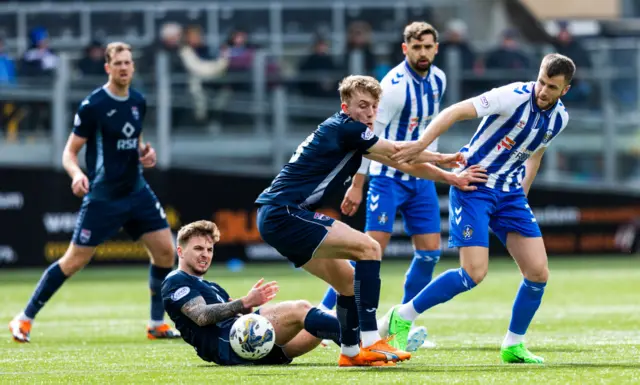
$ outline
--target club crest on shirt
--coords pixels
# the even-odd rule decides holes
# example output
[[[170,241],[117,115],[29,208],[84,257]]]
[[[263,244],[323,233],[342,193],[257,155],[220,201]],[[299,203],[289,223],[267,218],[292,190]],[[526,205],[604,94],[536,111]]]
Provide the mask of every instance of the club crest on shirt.
[[[547,144],[552,137],[553,135],[553,130],[549,129],[545,134],[543,138],[543,143]]]
[[[139,114],[138,108],[135,106],[134,105],[131,109],[134,119],[139,120],[140,115]]]
[[[374,132],[369,128],[367,128],[361,135],[362,139],[367,140],[369,140],[373,138],[374,134]]]

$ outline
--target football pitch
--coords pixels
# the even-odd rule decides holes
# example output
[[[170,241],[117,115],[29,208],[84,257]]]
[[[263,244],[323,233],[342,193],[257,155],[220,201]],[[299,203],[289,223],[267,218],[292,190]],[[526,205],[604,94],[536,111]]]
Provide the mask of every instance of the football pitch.
[[[546,359],[547,364],[539,366],[500,364],[499,347],[509,322],[512,302],[521,279],[514,262],[504,259],[491,261],[488,276],[479,287],[429,311],[417,321],[428,328],[430,337],[438,346],[433,349],[419,350],[412,359],[393,368],[337,368],[338,347],[317,348],[287,367],[220,367],[200,360],[192,348],[181,340],[165,341],[146,340],[145,328],[149,310],[147,269],[142,267],[89,267],[67,282],[40,314],[34,325],[30,344],[20,345],[11,341],[6,324],[23,307],[43,270],[0,270],[0,319],[4,324],[4,337],[0,343],[0,383],[75,383],[82,384],[181,383],[252,384],[279,383],[298,384],[317,383],[350,384],[391,383],[412,384],[435,383],[493,384],[640,383],[640,260],[636,257],[623,259],[602,257],[598,259],[551,259],[551,278],[541,307],[530,329],[527,340],[529,348]],[[237,273],[232,273],[223,266],[214,265],[205,278],[220,283],[235,298],[245,295],[251,285],[261,277],[278,280],[281,290],[276,300],[307,299],[315,304],[321,299],[326,286],[305,272],[281,265],[252,265]],[[405,263],[385,261],[383,265],[380,315],[402,298]],[[436,274],[456,266],[455,261],[447,260],[437,266]]]

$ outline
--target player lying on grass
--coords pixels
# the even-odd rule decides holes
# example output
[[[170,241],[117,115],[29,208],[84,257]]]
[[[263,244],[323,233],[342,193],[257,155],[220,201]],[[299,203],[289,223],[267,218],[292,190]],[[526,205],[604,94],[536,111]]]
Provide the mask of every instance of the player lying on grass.
[[[454,187],[450,188],[450,230],[449,247],[459,247],[461,267],[442,273],[409,302],[392,308],[390,315],[389,332],[397,335],[395,342],[400,349],[405,345],[412,322],[420,314],[431,308],[475,287],[487,275],[489,256],[489,229],[493,230],[520,268],[523,279],[513,304],[511,321],[501,349],[501,359],[508,363],[542,363],[543,359],[531,353],[524,345],[524,336],[541,302],[549,274],[547,256],[542,236],[535,217],[528,204],[527,195],[538,170],[546,148],[567,126],[569,116],[560,98],[567,93],[576,68],[571,58],[557,54],[544,56],[536,81],[514,83],[494,89],[479,96],[456,104],[444,110],[430,125],[418,141],[401,144],[404,148],[392,157],[401,162],[410,160],[421,153],[431,142],[458,121],[482,117],[483,119],[471,140],[462,150],[467,160],[467,167],[479,165],[487,169],[489,180],[474,191],[465,192]]]
[[[471,183],[486,181],[486,176],[478,165],[458,174],[448,172],[428,163],[409,165],[401,165],[388,158],[395,153],[397,143],[377,137],[372,131],[382,90],[377,80],[368,76],[348,76],[340,83],[341,111],[328,118],[300,145],[269,187],[257,199],[258,210],[257,223],[262,239],[294,264],[330,284],[338,294],[336,311],[341,327],[341,352],[338,366],[370,366],[379,362],[402,361],[410,358],[411,354],[388,345],[389,339],[382,339],[378,332],[376,318],[381,286],[380,276],[381,246],[375,239],[339,221],[315,212],[324,202],[325,197],[344,189],[359,167],[364,156],[420,178],[442,181],[466,190],[475,190]],[[463,160],[461,153],[448,155],[423,151],[419,162],[436,162],[446,167]],[[356,261],[355,272],[348,260]]]
[[[276,282],[263,283],[262,279],[252,287],[248,294],[240,299],[232,300],[224,289],[215,283],[202,279],[209,269],[213,256],[213,247],[220,238],[219,231],[214,223],[202,220],[186,225],[180,229],[177,238],[177,251],[179,258],[179,268],[168,275],[162,286],[162,295],[165,308],[186,342],[194,347],[199,357],[206,361],[214,362],[220,365],[271,365],[288,364],[294,358],[309,352],[317,346],[324,337],[339,342],[339,324],[336,318],[310,305],[308,301],[287,301],[273,305],[264,305],[275,297],[279,289]],[[243,359],[233,351],[229,342],[230,329],[240,315],[252,312],[254,307],[259,307],[256,313],[267,318],[272,324],[275,330],[276,339],[274,348],[266,357],[253,361]]]

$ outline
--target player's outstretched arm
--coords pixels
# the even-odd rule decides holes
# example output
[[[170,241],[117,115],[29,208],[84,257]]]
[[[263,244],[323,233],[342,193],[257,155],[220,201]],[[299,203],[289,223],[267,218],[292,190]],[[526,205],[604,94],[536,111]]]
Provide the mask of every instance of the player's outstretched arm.
[[[425,131],[417,141],[398,143],[399,150],[390,158],[400,163],[413,162],[411,163],[422,162],[416,158],[438,137],[449,129],[455,122],[476,118],[478,117],[476,109],[471,100],[466,100],[451,106],[440,112],[437,116],[427,127]]]
[[[207,305],[203,297],[202,296],[198,296],[185,303],[181,308],[181,312],[188,317],[199,326],[204,326],[213,324],[231,318],[244,311],[245,309],[241,299],[236,300],[226,303],[222,303]]]
[[[369,154],[365,157],[375,160],[421,179],[426,179],[446,183],[459,188],[465,191],[477,190],[477,187],[471,185],[474,183],[485,183],[487,180],[486,170],[476,165],[471,167],[459,174],[446,171],[430,163],[414,164],[401,164],[390,159],[390,158],[374,154]]]
[[[245,297],[225,303],[220,303],[207,305],[203,297],[201,296],[196,297],[184,304],[181,308],[181,312],[187,316],[195,323],[200,326],[210,325],[233,317],[241,313],[250,312],[253,307],[260,306],[272,300],[276,295],[279,289],[275,281],[263,285],[265,279],[261,279],[256,283]]]
[[[523,180],[522,185],[525,195],[527,195],[536,176],[540,166],[546,148],[544,147],[534,153],[530,158],[525,161],[525,176]]]
[[[80,167],[78,160],[78,154],[87,141],[87,138],[82,137],[75,134],[71,133],[63,151],[62,162],[64,168],[72,180],[72,190],[75,196],[82,197],[88,193],[89,187],[88,179]]]

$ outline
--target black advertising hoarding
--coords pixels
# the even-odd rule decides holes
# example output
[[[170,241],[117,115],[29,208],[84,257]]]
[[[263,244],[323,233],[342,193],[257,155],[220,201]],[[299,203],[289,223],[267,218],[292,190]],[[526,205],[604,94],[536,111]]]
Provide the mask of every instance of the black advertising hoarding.
[[[236,258],[249,261],[268,260],[284,260],[273,249],[261,242],[255,221],[256,212],[253,203],[258,194],[269,185],[271,179],[254,177],[208,174],[185,170],[171,170],[166,172],[154,171],[146,173],[146,177],[162,204],[174,233],[184,224],[195,220],[206,219],[215,221],[221,230],[222,238],[215,251],[215,260],[222,261]],[[0,266],[43,266],[62,256],[71,237],[81,200],[73,196],[70,189],[70,179],[63,173],[45,169],[6,169],[0,169],[0,222],[2,226],[0,233]],[[615,233],[620,227],[640,216],[640,204],[637,197],[604,193],[583,193],[535,188],[530,195],[530,203],[544,234],[549,255],[575,255],[613,253],[618,252],[614,242]],[[132,242],[122,233],[97,249],[94,263],[148,262],[147,255],[140,244]],[[409,258],[412,252],[410,239],[403,235],[402,222],[399,216],[394,223],[394,236],[385,253],[385,258]],[[443,236],[442,242],[445,255],[455,256],[457,251],[446,248],[448,228],[448,186],[441,185],[439,189]],[[335,196],[322,212],[336,218],[341,218],[337,211],[342,196]],[[342,218],[355,228],[362,229],[364,224],[364,202],[355,218]],[[491,256],[506,255],[506,250],[493,235],[491,241]]]

